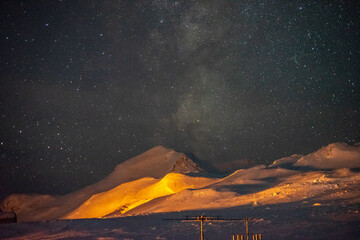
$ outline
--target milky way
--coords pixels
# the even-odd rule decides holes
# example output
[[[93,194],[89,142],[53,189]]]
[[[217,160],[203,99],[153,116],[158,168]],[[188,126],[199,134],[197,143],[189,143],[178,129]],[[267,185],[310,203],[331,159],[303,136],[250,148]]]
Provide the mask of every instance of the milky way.
[[[0,195],[12,192],[36,192],[65,193],[95,182],[109,173],[115,165],[156,145],[162,145],[179,151],[190,152],[203,161],[218,163],[244,159],[251,163],[268,163],[278,158],[297,153],[308,153],[332,142],[345,142],[351,144],[360,141],[360,49],[360,4],[356,1],[293,1],[286,3],[279,1],[103,1],[68,1],[30,2],[1,1],[0,75],[1,79],[0,100],[0,158]]]

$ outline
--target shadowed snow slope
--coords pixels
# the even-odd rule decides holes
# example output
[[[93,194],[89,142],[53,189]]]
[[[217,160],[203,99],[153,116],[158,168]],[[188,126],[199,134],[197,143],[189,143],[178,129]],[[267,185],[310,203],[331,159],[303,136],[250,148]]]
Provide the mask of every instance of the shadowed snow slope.
[[[360,146],[350,146],[344,143],[334,143],[322,148],[315,152],[302,157],[293,165],[296,166],[309,166],[314,168],[323,169],[327,169],[350,168],[356,168],[360,167]]]
[[[2,204],[1,209],[5,211],[16,211],[19,221],[34,221],[65,218],[69,219],[86,218],[104,218],[160,212],[167,212],[206,209],[222,209],[247,205],[256,206],[285,203],[295,203],[326,204],[330,203],[339,204],[356,204],[360,202],[360,172],[351,171],[350,167],[360,167],[359,146],[352,147],[342,143],[334,143],[306,156],[294,155],[290,157],[280,159],[270,166],[261,165],[246,169],[240,169],[222,178],[214,178],[202,173],[202,169],[183,154],[163,147],[156,147],[117,166],[111,174],[99,182],[72,193],[62,196],[38,195],[9,195]],[[299,166],[310,166],[314,168],[329,169],[334,168],[334,170],[292,170],[282,167],[294,165]]]
[[[289,157],[285,157],[277,160],[272,163],[269,167],[287,166],[290,166],[297,162],[301,157],[303,157],[304,156],[297,154],[295,154]]]

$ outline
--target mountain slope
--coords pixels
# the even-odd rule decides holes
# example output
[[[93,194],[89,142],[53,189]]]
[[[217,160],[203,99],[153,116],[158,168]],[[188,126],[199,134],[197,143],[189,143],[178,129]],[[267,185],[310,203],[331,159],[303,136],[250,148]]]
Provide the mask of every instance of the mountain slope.
[[[17,194],[11,195],[6,198],[2,204],[1,209],[5,211],[9,211],[16,210],[19,221],[35,221],[48,220],[62,218],[72,212],[94,195],[109,190],[127,182],[147,177],[154,178],[161,178],[171,172],[196,172],[203,171],[201,168],[184,154],[161,146],[157,146],[116,166],[113,172],[102,180],[94,184],[74,192],[61,196]]]
[[[285,203],[308,204],[356,204],[360,203],[360,173],[347,168],[337,169],[346,166],[357,167],[360,160],[359,156],[360,146],[349,146],[345,144],[335,143],[304,156],[298,155],[280,159],[270,166],[261,165],[246,169],[240,169],[220,178],[215,178],[202,172],[202,169],[184,154],[159,146],[116,166],[115,170],[105,178],[97,183],[63,196],[37,195],[10,195],[2,204],[1,209],[7,211],[15,210],[19,221],[34,221],[56,219],[96,218],[113,217],[161,212],[167,212],[206,209],[222,209],[247,205],[251,206],[270,205]],[[311,169],[295,166],[311,166]],[[316,169],[330,168],[325,171]],[[285,169],[289,167],[297,170]]]
[[[251,206],[270,205],[286,203],[295,203],[315,206],[324,204],[328,205],[355,204],[360,202],[360,173],[344,169],[327,172],[321,171],[316,171],[304,173],[294,171],[295,174],[286,174],[280,173],[282,180],[277,184],[256,192],[250,193],[240,194],[234,191],[227,185],[222,187],[216,184],[200,189],[188,189],[175,194],[156,199],[131,210],[126,214],[131,215],[155,213],[196,210],[205,209],[223,209],[247,205]],[[238,187],[259,184],[254,174],[254,179],[250,178],[245,181],[240,177],[227,183]]]
[[[344,143],[332,143],[327,146],[322,148],[315,152],[302,157],[293,165],[296,166],[307,166],[320,169],[328,169],[351,168],[360,168],[360,145],[350,146]]]
[[[121,215],[134,208],[147,202],[160,197],[177,193],[185,189],[194,188],[202,188],[218,180],[214,179],[202,177],[192,177],[179,173],[168,173],[166,176],[159,180],[154,178],[145,178],[122,184],[108,191],[94,195],[77,209],[65,217],[69,219],[103,217],[110,214],[113,216]]]
[[[122,183],[131,181],[145,177],[160,178],[171,172],[193,172],[204,171],[199,166],[190,159],[183,153],[180,153],[162,146],[157,146],[151,149],[116,166],[113,172],[102,180],[81,190],[81,192],[85,190],[92,193],[106,191]]]

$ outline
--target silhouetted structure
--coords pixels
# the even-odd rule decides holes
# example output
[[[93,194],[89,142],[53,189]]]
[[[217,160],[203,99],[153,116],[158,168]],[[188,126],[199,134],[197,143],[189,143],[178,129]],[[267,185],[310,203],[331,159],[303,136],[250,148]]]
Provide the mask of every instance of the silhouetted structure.
[[[9,223],[16,223],[17,221],[17,217],[15,211],[10,212],[6,212],[0,211],[0,224]]]
[[[202,240],[206,239],[204,237],[204,233],[203,222],[206,221],[215,221],[219,222],[234,221],[244,221],[246,226],[246,232],[247,240],[249,240],[249,234],[248,225],[248,221],[259,221],[259,219],[249,218],[242,219],[240,218],[231,218],[227,219],[225,218],[221,218],[218,216],[206,216],[202,215],[200,216],[186,216],[185,218],[175,219],[162,219],[165,220],[174,220],[184,222],[191,222],[196,221],[201,223],[201,227],[200,238]],[[260,238],[257,237],[256,240],[261,240],[262,238],[261,234],[257,234],[252,236],[260,236]],[[240,240],[239,235],[238,236],[237,234],[238,238],[237,240]],[[233,239],[235,239],[234,236],[236,235],[233,235]]]

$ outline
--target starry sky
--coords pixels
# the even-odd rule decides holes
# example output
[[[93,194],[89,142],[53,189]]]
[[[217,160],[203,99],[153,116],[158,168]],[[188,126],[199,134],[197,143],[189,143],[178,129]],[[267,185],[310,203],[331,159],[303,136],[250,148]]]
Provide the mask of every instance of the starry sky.
[[[26,192],[64,194],[100,180],[118,164],[157,145],[162,145],[180,151],[193,153],[198,159],[207,163],[219,164],[245,160],[253,164],[272,162],[278,158],[298,153],[306,154],[330,143],[339,141],[352,144],[360,141],[360,4],[357,0],[341,1],[172,1],[168,0],[120,1],[9,1],[0,2],[0,81],[0,195]]]

